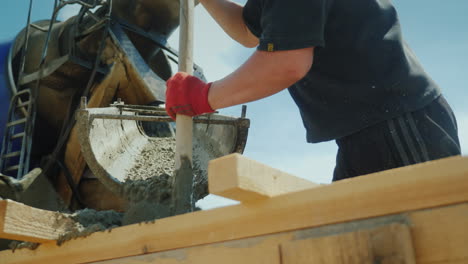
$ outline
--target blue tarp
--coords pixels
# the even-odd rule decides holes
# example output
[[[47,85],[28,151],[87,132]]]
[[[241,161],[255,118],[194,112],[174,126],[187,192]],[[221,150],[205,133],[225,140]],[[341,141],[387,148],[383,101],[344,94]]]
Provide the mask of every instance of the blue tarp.
[[[0,149],[2,142],[5,129],[5,125],[7,121],[9,104],[10,104],[10,82],[8,72],[8,56],[9,52],[12,42],[5,43],[0,43]]]

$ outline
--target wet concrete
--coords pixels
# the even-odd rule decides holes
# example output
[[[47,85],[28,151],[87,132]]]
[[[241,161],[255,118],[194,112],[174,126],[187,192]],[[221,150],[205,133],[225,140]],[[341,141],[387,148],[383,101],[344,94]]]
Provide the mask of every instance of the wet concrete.
[[[121,196],[130,202],[126,213],[120,213],[113,211],[98,211],[90,209],[80,210],[66,216],[76,221],[75,225],[70,227],[69,231],[56,241],[59,245],[69,240],[89,235],[94,232],[103,231],[120,226],[159,219],[173,215],[173,188],[175,140],[172,136],[165,138],[153,138],[154,143],[142,152],[142,157],[137,161],[137,165],[127,172],[127,176],[123,184]],[[26,177],[22,184],[8,177],[6,182],[0,184],[1,190],[4,197],[23,202],[34,207],[49,210],[67,212],[48,180],[41,172],[36,170]],[[206,185],[206,170],[200,169],[199,161],[195,161],[197,167],[196,171],[183,169],[178,175],[196,172],[198,181],[194,184],[190,183],[190,193],[193,186],[204,185],[205,187],[195,188],[192,203],[207,194]],[[1,247],[5,249],[7,244],[12,249],[26,248],[35,249],[38,245],[34,243],[13,242],[4,240]],[[187,188],[182,188],[181,196],[192,197],[192,195],[184,194]],[[181,211],[192,211],[190,206]],[[202,149],[195,147],[195,153]],[[23,193],[25,186],[27,191]]]
[[[190,159],[186,156],[181,156],[181,163],[180,167],[174,171],[174,179],[172,197],[173,203],[172,207],[174,214],[181,214],[193,211],[194,205],[195,207],[195,202],[193,197],[194,173]]]
[[[122,226],[122,222],[123,214],[113,211],[98,211],[90,209],[85,209],[83,210],[77,211],[68,216],[77,223],[70,228],[69,232],[63,235],[57,240],[57,244],[60,245],[69,240],[74,239],[78,237],[85,237],[95,232],[108,230],[117,227]]]
[[[138,155],[133,155],[132,164],[125,169],[118,171],[123,177],[118,183],[119,187],[110,190],[120,189],[116,194],[129,202],[125,213],[121,214],[114,212],[100,212],[87,209],[79,211],[72,215],[79,224],[71,228],[69,233],[63,236],[58,243],[62,243],[80,236],[87,236],[93,232],[106,230],[118,226],[150,221],[174,215],[173,205],[175,199],[182,199],[179,197],[192,197],[179,213],[192,210],[191,205],[208,194],[207,173],[207,165],[209,160],[229,153],[233,146],[226,143],[225,137],[229,135],[229,144],[235,144],[235,140],[230,138],[232,135],[224,130],[218,131],[219,126],[204,126],[195,130],[193,142],[193,167],[180,172],[174,172],[175,139],[173,136],[163,137],[148,137],[150,144],[141,144],[142,149],[134,148],[126,136],[116,137],[120,140],[126,138],[128,147],[112,153],[116,155],[131,154],[135,150]],[[182,184],[181,189],[185,189],[180,196],[174,196],[174,175],[181,175],[188,175],[193,172],[194,184],[191,180]],[[45,197],[57,194],[46,185],[41,187],[38,180],[37,190],[28,197],[34,203],[34,197]],[[97,137],[103,141],[95,142],[89,146],[101,147],[105,143],[112,143],[111,146],[116,146],[109,138],[110,129],[105,129],[108,133]],[[46,200],[53,198],[49,197],[33,205],[35,207],[52,210],[56,205],[46,208],[38,203],[48,204]],[[117,163],[126,161],[115,157],[104,160]],[[187,190],[194,193],[187,196]],[[89,153],[94,153],[90,149]],[[111,176],[115,174],[105,174]],[[65,212],[61,209],[57,210]]]
[[[162,138],[152,138],[153,144],[147,146],[142,152],[141,158],[137,161],[135,166],[129,171],[125,180],[122,185],[122,194],[120,195],[129,201],[129,207],[124,216],[123,225],[158,219],[174,215],[174,210],[173,205],[176,201],[182,201],[183,206],[179,208],[177,213],[189,212],[193,210],[193,206],[196,201],[207,195],[207,177],[206,166],[199,165],[204,163],[207,164],[209,160],[194,159],[194,163],[193,170],[188,160],[185,162],[187,166],[181,166],[178,172],[174,172],[175,162],[174,156],[175,150],[175,138],[171,137],[166,137]],[[184,182],[175,183],[181,187],[179,196],[174,197],[174,175],[181,177],[190,178]],[[209,157],[198,152],[206,151],[200,147],[202,146],[194,145],[194,158],[202,157]],[[191,178],[195,178],[195,183],[192,182]]]

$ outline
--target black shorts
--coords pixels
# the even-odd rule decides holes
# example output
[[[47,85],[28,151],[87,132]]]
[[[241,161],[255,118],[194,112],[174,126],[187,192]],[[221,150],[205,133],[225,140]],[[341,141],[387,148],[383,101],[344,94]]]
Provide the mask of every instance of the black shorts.
[[[444,97],[440,96],[424,108],[367,128],[356,133],[336,140],[339,147],[336,162],[333,181],[344,179],[390,169],[461,154],[456,121],[454,114]]]

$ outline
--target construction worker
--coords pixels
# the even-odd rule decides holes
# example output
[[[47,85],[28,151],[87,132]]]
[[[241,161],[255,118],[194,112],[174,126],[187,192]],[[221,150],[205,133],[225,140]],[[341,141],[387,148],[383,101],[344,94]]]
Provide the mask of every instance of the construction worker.
[[[222,79],[209,84],[184,73],[178,73],[167,82],[166,110],[175,119],[175,114],[198,115],[267,97],[289,87],[289,92],[299,108],[307,134],[307,141],[311,143],[336,140],[338,147],[337,162],[333,177],[334,181],[384,170],[460,154],[460,148],[455,117],[437,85],[424,71],[414,54],[403,39],[396,11],[389,0],[248,0],[244,6],[225,0],[199,0],[230,37],[247,47],[258,47],[252,56],[234,72]]]

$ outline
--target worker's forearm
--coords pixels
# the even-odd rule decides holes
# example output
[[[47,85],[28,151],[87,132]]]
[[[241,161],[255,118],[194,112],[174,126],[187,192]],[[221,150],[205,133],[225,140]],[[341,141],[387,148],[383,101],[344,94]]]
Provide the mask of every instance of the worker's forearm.
[[[313,48],[299,50],[272,52],[257,51],[250,57],[248,61],[237,70],[223,79],[213,83],[209,91],[208,98],[209,103],[213,109],[218,109],[240,104],[257,100],[274,94],[290,86],[302,78],[309,70],[312,64],[313,54]]]
[[[245,24],[243,19],[242,14],[243,7],[236,3],[226,0],[200,0],[200,1],[210,14],[229,36],[241,44],[247,47],[254,47],[258,45],[258,40],[249,30]]]

